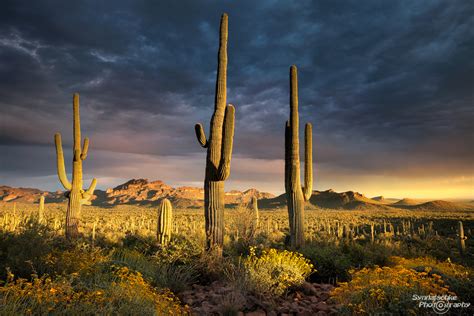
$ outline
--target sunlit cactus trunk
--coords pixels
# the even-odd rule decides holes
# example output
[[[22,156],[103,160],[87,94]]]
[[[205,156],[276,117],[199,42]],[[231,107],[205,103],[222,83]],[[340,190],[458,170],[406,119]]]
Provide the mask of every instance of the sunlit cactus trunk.
[[[158,213],[157,236],[157,240],[160,245],[164,246],[168,245],[171,239],[172,229],[172,203],[166,198],[161,201]]]
[[[42,223],[44,220],[44,205],[45,199],[44,195],[41,195],[40,198],[38,208],[38,222]]]
[[[285,137],[285,184],[287,203],[289,216],[290,236],[290,243],[292,247],[301,247],[304,243],[304,202],[309,200],[312,194],[313,175],[312,166],[312,125],[308,122],[305,127],[305,156],[304,189],[301,185],[300,174],[299,131],[298,96],[297,69],[294,65],[290,67],[290,120],[286,122]]]
[[[252,196],[250,203],[250,208],[252,216],[252,223],[251,232],[251,236],[254,237],[257,231],[259,224],[259,217],[258,200],[256,196]]]
[[[458,224],[458,232],[459,250],[461,255],[464,255],[466,251],[466,248],[465,241],[467,238],[464,234],[464,230],[462,221],[459,221]]]
[[[233,143],[235,110],[232,104],[226,105],[227,58],[228,22],[228,14],[223,14],[221,18],[220,27],[220,37],[218,57],[218,63],[214,112],[211,119],[209,140],[206,138],[202,124],[196,124],[195,129],[197,138],[202,147],[207,148],[206,168],[204,185],[205,195],[205,225],[207,244],[207,248],[222,248],[224,235],[224,181],[229,177]]]
[[[88,190],[83,190],[83,185],[82,162],[86,159],[89,145],[89,139],[85,137],[81,149],[81,134],[80,125],[79,102],[79,94],[75,93],[73,97],[73,159],[72,182],[69,182],[65,169],[61,135],[58,133],[55,134],[55,141],[57,157],[57,168],[59,179],[65,189],[67,190],[66,195],[68,198],[68,206],[66,216],[66,237],[69,239],[76,239],[79,235],[79,226],[82,204],[89,205],[95,189],[97,181],[94,177]]]

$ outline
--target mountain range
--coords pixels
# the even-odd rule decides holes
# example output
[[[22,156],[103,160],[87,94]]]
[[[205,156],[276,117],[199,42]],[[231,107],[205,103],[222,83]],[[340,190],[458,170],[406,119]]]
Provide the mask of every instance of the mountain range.
[[[156,205],[164,198],[168,198],[176,208],[201,208],[204,203],[204,189],[195,187],[172,187],[159,180],[151,181],[144,179],[133,179],[115,187],[105,190],[96,190],[91,205],[106,207],[122,204],[137,205]],[[474,205],[470,203],[457,203],[440,200],[430,201],[425,200],[385,198],[381,196],[370,198],[360,193],[351,191],[343,192],[336,192],[332,190],[315,191],[307,204],[308,208],[340,209],[349,210],[382,210],[387,209],[440,210],[449,211],[474,209]],[[233,190],[225,193],[225,202],[227,206],[232,207],[248,204],[253,196],[257,197],[260,209],[286,208],[286,198],[284,193],[278,196],[252,188],[244,191]],[[6,186],[0,186],[0,202],[15,202],[36,203],[41,195],[45,196],[46,203],[58,203],[67,201],[62,191],[50,192],[32,188],[17,188]]]

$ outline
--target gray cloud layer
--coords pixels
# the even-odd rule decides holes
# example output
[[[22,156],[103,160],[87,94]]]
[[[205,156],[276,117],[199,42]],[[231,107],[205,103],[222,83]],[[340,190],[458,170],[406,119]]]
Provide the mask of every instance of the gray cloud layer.
[[[244,171],[249,162],[271,165],[283,157],[283,126],[288,114],[288,68],[292,63],[299,66],[300,119],[314,123],[315,158],[318,169],[328,177],[346,175],[348,184],[355,174],[414,176],[472,176],[473,144],[474,4],[470,1],[269,1],[181,1],[175,4],[163,1],[66,2],[56,1],[4,1],[0,15],[0,177],[9,181],[30,175],[48,177],[54,173],[52,134],[61,130],[67,146],[71,140],[71,101],[73,91],[81,94],[81,113],[84,133],[91,137],[90,172],[101,172],[102,177],[121,178],[116,169],[107,173],[108,162],[126,167],[141,164],[130,160],[135,155],[146,155],[155,159],[186,161],[186,168],[176,167],[176,178],[195,182],[202,176],[202,150],[195,142],[193,123],[200,121],[207,126],[213,106],[219,16],[223,12],[229,12],[229,56],[228,101],[236,104],[237,120],[234,155],[238,160],[231,179],[241,183],[281,181],[280,174]],[[165,171],[147,164],[143,172],[158,177]],[[43,186],[51,186],[55,179],[50,176]]]

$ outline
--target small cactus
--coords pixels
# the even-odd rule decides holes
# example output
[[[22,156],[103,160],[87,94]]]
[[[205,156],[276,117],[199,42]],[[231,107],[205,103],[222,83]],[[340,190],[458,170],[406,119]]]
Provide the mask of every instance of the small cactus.
[[[89,145],[89,140],[86,136],[81,149],[81,134],[79,108],[79,94],[75,93],[73,96],[73,156],[72,183],[68,180],[65,168],[61,137],[61,133],[56,133],[54,137],[56,147],[57,161],[57,169],[59,180],[67,191],[66,195],[68,198],[68,206],[66,216],[66,237],[69,239],[76,239],[79,235],[78,227],[79,225],[82,205],[89,205],[95,189],[97,181],[93,179],[88,190],[83,190],[83,183],[82,162],[86,159]]]
[[[157,236],[157,240],[160,245],[165,246],[170,242],[172,231],[172,203],[166,198],[161,201],[158,213]]]
[[[216,85],[214,113],[211,119],[209,140],[207,140],[202,124],[195,124],[195,130],[198,142],[202,147],[207,148],[206,168],[204,185],[205,195],[205,228],[207,243],[207,248],[222,248],[224,237],[224,181],[230,176],[230,166],[232,154],[234,129],[234,122],[235,110],[233,105],[226,103],[227,69],[228,15],[223,14],[221,18],[220,27],[220,36],[218,56],[218,64]]]
[[[42,223],[44,219],[44,208],[45,196],[41,194],[38,207],[38,222]]]
[[[312,164],[312,125],[308,122],[305,127],[305,159],[304,182],[304,187],[301,186],[300,173],[299,131],[298,96],[297,67],[293,64],[290,68],[290,120],[286,121],[285,136],[285,187],[288,211],[289,215],[290,237],[290,243],[292,247],[301,247],[304,243],[304,203],[309,200],[312,194],[313,177]]]
[[[372,243],[376,242],[375,241],[375,227],[373,222],[370,226],[371,244]]]
[[[254,236],[258,228],[259,222],[259,217],[258,200],[256,196],[252,196],[251,201],[251,209],[253,222],[252,223],[251,231],[251,235]]]
[[[459,250],[461,255],[464,255],[466,251],[466,248],[465,241],[467,238],[464,234],[464,230],[462,221],[459,221],[458,224],[458,232]]]

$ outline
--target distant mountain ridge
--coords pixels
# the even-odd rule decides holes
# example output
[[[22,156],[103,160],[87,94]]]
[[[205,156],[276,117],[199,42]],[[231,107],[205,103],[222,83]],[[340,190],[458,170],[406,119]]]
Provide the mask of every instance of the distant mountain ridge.
[[[184,186],[175,188],[159,180],[151,181],[144,179],[132,179],[106,191],[96,190],[91,205],[100,206],[112,206],[121,204],[138,205],[156,205],[164,198],[168,198],[176,208],[202,208],[204,203],[204,192],[203,188]],[[468,203],[457,203],[440,200],[431,201],[405,198],[400,200],[380,196],[369,198],[360,193],[352,191],[342,192],[336,192],[330,189],[325,191],[313,191],[313,195],[307,203],[308,209],[314,208],[350,210],[388,210],[392,209],[421,210],[431,211],[436,210],[446,211],[463,210],[473,210],[474,206]],[[286,195],[282,194],[278,196],[252,188],[244,191],[233,190],[225,193],[225,204],[230,207],[249,203],[253,196],[258,197],[258,205],[262,209],[286,208]],[[57,202],[65,202],[64,193],[60,191],[50,192],[32,188],[15,188],[7,186],[0,186],[0,202],[17,202],[36,203],[43,194],[46,199],[46,203]]]
[[[146,179],[132,179],[113,188],[110,188],[105,191],[101,190],[95,190],[91,205],[102,206],[111,206],[121,204],[154,205],[159,203],[163,198],[167,198],[171,200],[175,207],[190,208],[202,207],[204,203],[204,189],[195,187],[188,187],[186,186],[174,188],[159,180],[153,181],[149,181]],[[13,202],[11,201],[33,203],[38,201],[41,195],[45,196],[46,203],[67,201],[62,191],[49,192],[31,188],[15,188],[7,186],[0,186],[0,200],[6,202]],[[253,188],[242,192],[237,190],[233,190],[225,193],[225,200],[226,204],[235,205],[248,203],[253,195],[260,199],[265,199],[274,198],[273,194],[265,192],[261,192]]]

